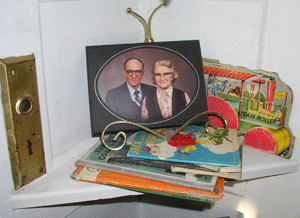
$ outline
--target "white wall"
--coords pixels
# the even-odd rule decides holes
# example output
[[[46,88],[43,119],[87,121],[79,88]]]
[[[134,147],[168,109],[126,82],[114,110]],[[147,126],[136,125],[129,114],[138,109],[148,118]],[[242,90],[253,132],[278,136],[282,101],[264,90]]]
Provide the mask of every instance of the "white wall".
[[[88,102],[85,83],[85,62],[84,45],[138,42],[144,41],[143,31],[139,22],[124,11],[129,6],[147,19],[153,10],[161,1],[82,0],[74,1],[0,0],[0,58],[30,54],[34,53],[36,58],[47,166],[51,170],[66,161],[74,149],[87,149],[81,145],[90,140],[88,113]],[[155,41],[200,39],[203,57],[217,59],[226,64],[240,65],[253,70],[260,68],[278,73],[281,79],[294,90],[294,104],[289,124],[296,138],[295,149],[292,158],[300,160],[299,142],[300,128],[298,124],[300,108],[298,87],[300,76],[298,72],[300,21],[300,2],[296,0],[242,0],[238,1],[212,0],[191,0],[186,1],[172,0],[170,5],[159,10],[152,19],[152,34]],[[214,205],[211,210],[239,210],[245,213],[245,217],[300,217],[300,210],[298,201],[300,172],[292,174],[260,179],[234,185],[245,190],[245,198],[226,194],[223,200]],[[13,186],[8,155],[3,116],[0,116],[0,161],[2,167],[0,203],[0,217],[7,217],[31,217],[47,216],[64,217],[71,213],[79,217],[86,206],[72,213],[80,205],[11,211],[9,203],[9,197]],[[100,210],[104,206],[100,204],[88,209]],[[68,107],[73,109],[71,113],[67,113]],[[80,100],[72,96],[80,96]],[[3,114],[2,104],[0,114]]]

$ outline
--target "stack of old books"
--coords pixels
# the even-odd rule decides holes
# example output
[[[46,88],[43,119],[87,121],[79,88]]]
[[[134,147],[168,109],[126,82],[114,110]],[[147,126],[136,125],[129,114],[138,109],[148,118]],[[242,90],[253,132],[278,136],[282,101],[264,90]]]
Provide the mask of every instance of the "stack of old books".
[[[120,150],[112,151],[103,146],[100,141],[96,144],[83,156],[76,163],[77,168],[71,177],[79,181],[84,181],[98,183],[132,190],[142,192],[162,195],[207,202],[212,202],[221,200],[223,196],[224,186],[224,179],[230,179],[239,180],[241,176],[242,165],[241,158],[242,139],[235,129],[230,129],[223,137],[212,137],[207,134],[203,126],[194,126],[189,126],[167,141],[150,133],[143,131],[139,131],[135,133],[130,133],[125,146]],[[121,144],[123,139],[119,137],[115,142],[113,139],[115,135],[111,134],[105,136],[105,142],[111,146],[117,147]],[[171,135],[177,128],[164,128],[155,130],[165,136]]]

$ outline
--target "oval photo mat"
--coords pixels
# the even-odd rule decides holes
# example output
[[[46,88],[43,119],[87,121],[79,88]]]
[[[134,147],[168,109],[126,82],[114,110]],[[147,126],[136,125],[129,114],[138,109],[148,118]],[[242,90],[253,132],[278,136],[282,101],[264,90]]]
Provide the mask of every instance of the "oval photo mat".
[[[191,103],[183,110],[179,113],[172,116],[169,119],[182,113],[187,108],[191,105],[197,95],[199,91],[200,85],[200,80],[197,72],[193,65],[181,54],[173,50],[157,46],[138,46],[123,51],[115,55],[107,61],[105,65],[98,71],[95,81],[95,91],[97,95],[99,102],[112,113],[120,118],[127,119],[126,117],[121,117],[117,114],[111,112],[111,109],[106,106],[105,101],[106,93],[110,90],[119,86],[125,83],[126,79],[123,73],[124,63],[127,59],[132,58],[137,58],[141,60],[144,64],[144,68],[145,72],[141,82],[150,85],[155,86],[152,77],[150,69],[152,65],[158,61],[163,60],[171,60],[178,72],[178,78],[173,85],[177,88],[187,93],[191,99]]]

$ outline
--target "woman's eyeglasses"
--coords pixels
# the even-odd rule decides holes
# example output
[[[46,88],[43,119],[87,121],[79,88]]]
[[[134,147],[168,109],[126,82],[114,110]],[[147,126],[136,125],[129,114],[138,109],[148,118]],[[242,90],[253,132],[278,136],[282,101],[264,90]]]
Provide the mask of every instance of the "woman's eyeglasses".
[[[173,72],[166,72],[164,73],[154,73],[154,76],[158,76],[156,77],[161,76],[159,77],[164,76],[165,76],[173,74]]]

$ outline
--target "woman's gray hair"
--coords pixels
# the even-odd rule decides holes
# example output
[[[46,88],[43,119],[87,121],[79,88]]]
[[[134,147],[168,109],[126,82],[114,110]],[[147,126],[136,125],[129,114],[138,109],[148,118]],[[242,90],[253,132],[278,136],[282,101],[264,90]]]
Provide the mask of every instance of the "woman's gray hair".
[[[152,78],[154,85],[156,85],[154,73],[156,65],[157,66],[164,66],[170,68],[173,76],[173,80],[172,82],[173,84],[178,77],[178,72],[173,63],[169,60],[160,60],[162,61],[157,61],[156,63],[151,66],[151,72]]]

